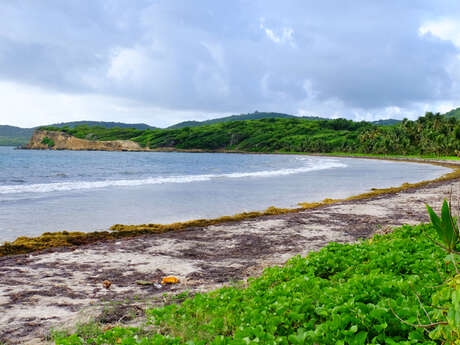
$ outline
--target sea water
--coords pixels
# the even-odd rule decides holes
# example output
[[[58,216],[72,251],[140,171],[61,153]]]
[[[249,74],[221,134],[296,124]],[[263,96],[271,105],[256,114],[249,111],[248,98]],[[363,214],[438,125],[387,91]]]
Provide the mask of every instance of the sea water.
[[[34,236],[53,231],[86,231],[105,230],[114,224],[168,223],[200,218],[209,218],[249,211],[260,211],[270,206],[285,207],[296,207],[298,202],[320,201],[326,198],[341,198],[362,193],[374,188],[381,188],[437,178],[451,170],[444,167],[422,164],[361,159],[318,157],[299,155],[223,154],[217,153],[54,151],[16,150],[10,147],[0,147],[0,242],[13,240],[19,236]]]

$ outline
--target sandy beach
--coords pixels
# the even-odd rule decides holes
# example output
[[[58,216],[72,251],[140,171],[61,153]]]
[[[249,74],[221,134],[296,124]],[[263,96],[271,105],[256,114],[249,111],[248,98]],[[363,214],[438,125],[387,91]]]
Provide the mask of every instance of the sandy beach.
[[[0,343],[13,344],[35,344],[46,343],[45,339],[51,329],[70,328],[79,322],[85,322],[93,318],[110,325],[119,321],[126,322],[135,317],[141,319],[145,308],[152,305],[161,305],[169,300],[164,294],[176,294],[184,291],[195,292],[204,291],[260,274],[265,267],[282,264],[292,256],[299,254],[305,256],[309,251],[317,250],[331,242],[351,243],[379,232],[383,233],[403,224],[416,224],[429,221],[425,206],[426,202],[438,210],[443,199],[451,193],[455,196],[460,195],[460,179],[434,182],[419,188],[408,189],[396,194],[374,196],[368,199],[345,201],[295,213],[270,216],[206,227],[93,244],[76,248],[56,248],[41,252],[0,258]],[[159,287],[154,285],[138,285],[136,281],[143,280],[160,282],[163,276],[174,276],[180,279],[180,284]],[[104,288],[102,283],[108,279],[112,284],[109,289]]]

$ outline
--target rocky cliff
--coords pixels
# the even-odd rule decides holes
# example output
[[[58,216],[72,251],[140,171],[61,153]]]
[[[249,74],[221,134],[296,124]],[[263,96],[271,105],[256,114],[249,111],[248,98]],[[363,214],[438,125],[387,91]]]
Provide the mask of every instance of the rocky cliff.
[[[89,150],[112,151],[149,151],[149,149],[143,148],[137,143],[132,141],[126,140],[102,141],[96,141],[77,138],[64,132],[41,130],[35,130],[28,144],[22,148],[27,149],[41,149],[64,150]]]

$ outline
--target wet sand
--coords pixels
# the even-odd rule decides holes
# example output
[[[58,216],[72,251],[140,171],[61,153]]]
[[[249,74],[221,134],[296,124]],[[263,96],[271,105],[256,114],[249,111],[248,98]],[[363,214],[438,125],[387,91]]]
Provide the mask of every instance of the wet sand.
[[[206,227],[93,244],[76,248],[56,248],[42,252],[0,258],[0,343],[13,344],[41,344],[52,328],[61,329],[95,318],[104,323],[110,324],[120,321],[126,321],[134,315],[142,316],[144,310],[147,306],[165,303],[164,293],[176,294],[186,290],[193,292],[206,291],[236,281],[260,274],[265,267],[282,264],[291,257],[298,254],[304,255],[313,250],[317,250],[331,242],[352,243],[358,239],[371,236],[376,232],[389,231],[392,227],[429,221],[424,203],[432,205],[437,211],[440,207],[442,200],[452,192],[454,196],[460,195],[460,179],[431,183],[420,188],[410,189],[395,194],[375,196],[369,199],[346,201],[300,212],[270,216]],[[178,277],[181,284],[160,287],[137,285],[136,280],[154,280],[159,283],[161,278],[170,275]],[[102,284],[105,279],[112,282],[110,289],[105,289]],[[109,314],[103,312],[108,305],[112,308]]]

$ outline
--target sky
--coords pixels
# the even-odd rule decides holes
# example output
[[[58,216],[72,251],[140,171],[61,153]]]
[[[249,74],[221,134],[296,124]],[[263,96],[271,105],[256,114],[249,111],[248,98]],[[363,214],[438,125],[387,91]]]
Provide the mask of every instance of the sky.
[[[143,122],[154,126],[163,127],[185,120],[200,120],[256,111],[273,111],[305,116],[342,117],[355,120],[372,120],[390,118],[416,119],[427,111],[444,112],[460,106],[460,2],[456,0],[283,0],[238,0],[226,1],[204,0],[0,0],[0,124],[28,127],[59,122],[82,120],[116,121],[134,123]]]

